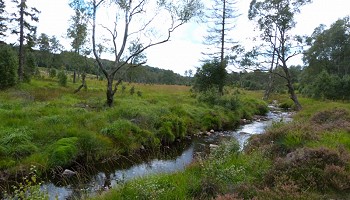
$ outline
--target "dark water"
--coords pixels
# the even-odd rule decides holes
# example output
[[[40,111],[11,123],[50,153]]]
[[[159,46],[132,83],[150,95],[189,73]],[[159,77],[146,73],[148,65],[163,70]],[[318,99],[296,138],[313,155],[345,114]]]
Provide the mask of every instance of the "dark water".
[[[198,154],[208,153],[210,150],[210,145],[220,144],[221,141],[236,138],[240,144],[242,150],[251,135],[263,133],[266,127],[270,127],[273,122],[283,121],[286,122],[291,121],[291,115],[286,112],[282,112],[271,106],[271,110],[266,116],[246,125],[242,125],[239,129],[234,131],[216,132],[208,136],[204,136],[193,139],[191,142],[184,142],[178,143],[175,148],[164,149],[160,151],[144,153],[130,158],[118,160],[118,162],[101,164],[98,168],[88,172],[89,175],[79,176],[79,174],[74,178],[68,180],[56,179],[49,180],[43,185],[43,189],[47,190],[51,199],[79,199],[87,196],[91,196],[134,178],[160,173],[169,173],[184,170],[185,167],[191,163]]]

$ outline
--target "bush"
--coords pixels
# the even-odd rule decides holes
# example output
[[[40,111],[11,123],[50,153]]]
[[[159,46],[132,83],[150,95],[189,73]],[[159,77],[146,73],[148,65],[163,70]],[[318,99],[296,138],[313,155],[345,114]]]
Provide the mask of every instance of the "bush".
[[[76,137],[71,137],[67,138],[63,138],[59,140],[49,147],[48,154],[48,164],[50,167],[59,166],[63,167],[68,166],[75,160],[78,154],[78,138]]]
[[[0,44],[0,89],[3,89],[14,86],[16,83],[16,69],[17,61],[15,52],[7,45],[3,44]]]
[[[313,149],[309,148],[302,148],[290,153],[285,158],[279,158],[276,160],[272,169],[266,176],[266,183],[271,186],[279,184],[281,177],[285,177],[284,180],[289,180],[296,184],[300,188],[309,188],[314,191],[325,192],[334,189],[337,191],[341,191],[346,189],[350,189],[350,175],[345,173],[346,161],[341,157],[339,153],[333,150],[322,148]],[[330,182],[329,178],[334,179]],[[343,177],[340,179],[337,177]]]
[[[67,86],[67,75],[62,71],[60,71],[57,76],[58,76],[59,81],[59,85],[65,87]]]
[[[49,77],[53,78],[56,77],[57,74],[56,69],[52,68],[49,70]]]

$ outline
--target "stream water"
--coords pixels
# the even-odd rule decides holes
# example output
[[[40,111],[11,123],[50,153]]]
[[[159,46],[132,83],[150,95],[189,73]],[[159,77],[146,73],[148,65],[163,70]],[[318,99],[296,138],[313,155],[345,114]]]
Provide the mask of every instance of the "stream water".
[[[56,179],[48,180],[41,188],[47,190],[51,199],[80,199],[87,196],[94,195],[99,192],[103,191],[134,178],[159,173],[170,173],[182,170],[193,161],[198,154],[208,153],[210,150],[210,145],[218,145],[221,141],[234,138],[237,139],[242,150],[251,135],[263,133],[266,128],[270,126],[273,122],[282,121],[287,122],[292,120],[290,113],[281,111],[270,105],[270,111],[267,115],[252,122],[241,126],[240,128],[234,131],[215,132],[207,136],[198,137],[188,142],[177,143],[176,148],[165,148],[159,152],[149,153],[137,155],[131,158],[125,158],[115,163],[106,163],[101,165],[98,168],[88,172],[89,175],[79,176],[79,174],[73,178],[68,180]]]

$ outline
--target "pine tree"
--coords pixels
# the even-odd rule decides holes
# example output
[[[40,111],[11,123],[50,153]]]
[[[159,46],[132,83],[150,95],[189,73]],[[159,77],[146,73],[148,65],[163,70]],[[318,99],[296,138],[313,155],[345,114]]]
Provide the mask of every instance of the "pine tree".
[[[30,9],[27,7],[26,0],[21,0],[20,2],[17,0],[11,0],[15,3],[18,4],[17,8],[19,9],[19,13],[13,13],[13,17],[10,21],[14,21],[19,24],[18,25],[15,29],[13,29],[11,33],[19,35],[19,58],[18,75],[18,79],[20,83],[24,80],[25,66],[25,42],[29,43],[34,41],[34,36],[36,31],[36,27],[31,25],[28,21],[36,22],[40,21],[37,15],[40,13],[36,8],[32,7]],[[32,44],[29,45],[32,46]]]

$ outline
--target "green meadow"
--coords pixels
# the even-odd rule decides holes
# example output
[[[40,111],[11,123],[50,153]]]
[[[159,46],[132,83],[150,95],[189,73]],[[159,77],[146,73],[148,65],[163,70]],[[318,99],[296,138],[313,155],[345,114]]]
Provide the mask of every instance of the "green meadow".
[[[131,84],[125,83],[119,88],[115,98],[114,106],[110,108],[105,105],[105,82],[89,78],[87,79],[88,89],[75,94],[72,92],[78,87],[80,83],[72,84],[70,80],[66,87],[59,86],[57,78],[46,78],[42,77],[0,92],[0,169],[2,173],[14,175],[28,171],[31,165],[37,166],[38,172],[45,172],[53,170],[61,170],[79,164],[112,160],[123,155],[129,155],[142,149],[155,149],[162,145],[169,145],[178,139],[182,140],[185,136],[196,134],[202,131],[232,129],[238,125],[241,118],[250,118],[255,114],[264,114],[267,110],[267,104],[240,90],[228,88],[225,96],[213,99],[212,104],[204,103],[199,98],[213,98],[209,95],[202,97],[196,97],[187,86]]]

